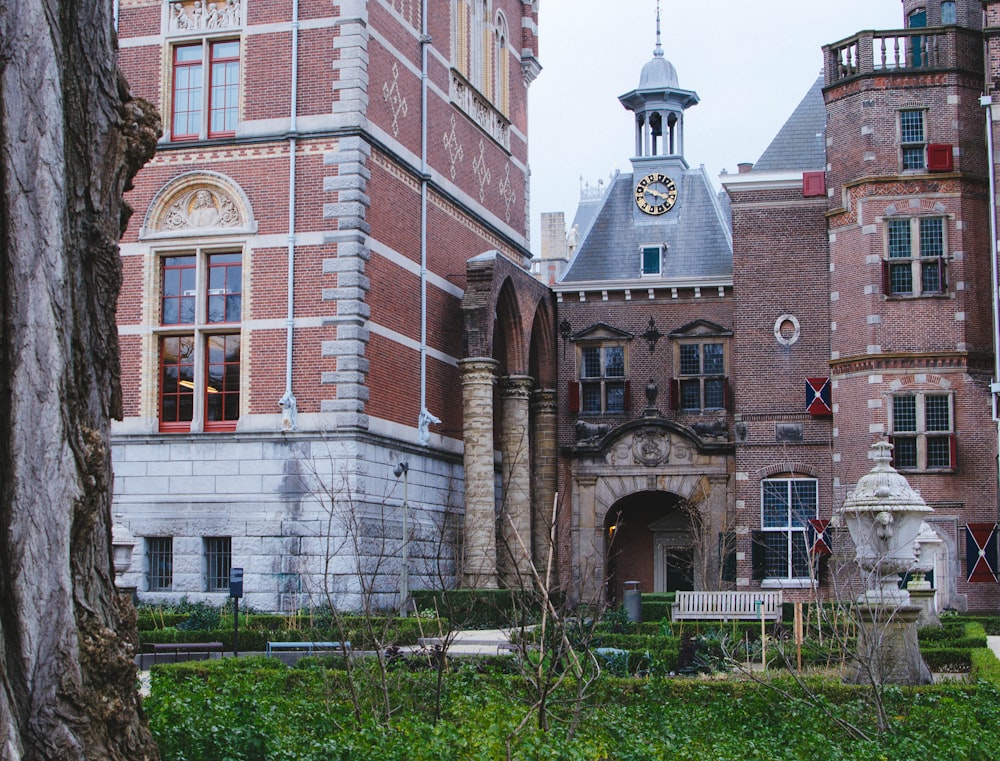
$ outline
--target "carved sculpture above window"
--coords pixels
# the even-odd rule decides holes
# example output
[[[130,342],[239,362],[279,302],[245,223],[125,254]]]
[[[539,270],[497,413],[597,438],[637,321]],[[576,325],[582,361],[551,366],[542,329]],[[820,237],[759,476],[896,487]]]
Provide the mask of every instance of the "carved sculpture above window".
[[[219,30],[239,29],[243,23],[243,13],[242,0],[219,0],[219,2],[203,2],[203,0],[195,0],[191,2],[168,2],[167,27],[168,34],[186,34]]]
[[[209,172],[193,172],[177,178],[162,189],[153,200],[139,238],[153,238],[197,236],[255,232],[256,227],[249,204],[241,189],[224,176]]]

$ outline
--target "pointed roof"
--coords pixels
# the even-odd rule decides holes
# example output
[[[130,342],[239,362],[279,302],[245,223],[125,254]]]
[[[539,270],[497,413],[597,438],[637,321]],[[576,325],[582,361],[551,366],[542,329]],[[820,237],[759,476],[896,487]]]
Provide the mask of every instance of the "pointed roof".
[[[822,92],[824,78],[820,75],[754,166],[752,172],[799,171],[824,169],[826,163],[826,110]]]
[[[692,284],[698,281],[711,283],[732,279],[732,246],[730,233],[709,178],[703,168],[678,171],[676,166],[670,173],[677,185],[678,200],[674,208],[659,221],[645,221],[637,226],[634,213],[634,183],[637,178],[631,174],[619,174],[607,192],[565,273],[557,283],[564,285],[602,281],[620,283],[634,282],[636,287]],[[641,274],[640,247],[666,243],[662,275],[654,280]]]
[[[665,58],[661,42],[660,10],[659,1],[657,5],[656,28],[656,45],[654,49],[653,59],[644,66],[640,75],[639,90],[654,89],[678,88],[679,84],[675,67]]]

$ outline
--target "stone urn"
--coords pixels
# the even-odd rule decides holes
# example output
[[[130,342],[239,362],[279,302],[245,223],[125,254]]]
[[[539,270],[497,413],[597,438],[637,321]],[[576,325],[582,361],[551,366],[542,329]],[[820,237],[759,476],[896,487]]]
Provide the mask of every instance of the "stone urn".
[[[859,602],[887,605],[907,605],[910,601],[908,591],[899,587],[899,575],[913,570],[917,567],[916,541],[925,517],[933,511],[900,473],[890,465],[892,444],[882,441],[873,445],[874,468],[860,479],[856,487],[844,501],[841,513],[856,548],[856,559],[864,574],[866,590]]]
[[[857,600],[856,621],[858,628],[854,670],[846,678],[855,683],[883,684],[888,683],[913,685],[930,683],[933,679],[920,653],[917,635],[917,624],[922,608],[912,604],[909,590],[900,588],[900,575],[918,568],[917,541],[924,519],[932,510],[902,476],[890,465],[892,445],[883,441],[873,445],[874,468],[860,479],[856,487],[845,500],[840,512],[856,548],[856,560],[862,572],[865,590]]]

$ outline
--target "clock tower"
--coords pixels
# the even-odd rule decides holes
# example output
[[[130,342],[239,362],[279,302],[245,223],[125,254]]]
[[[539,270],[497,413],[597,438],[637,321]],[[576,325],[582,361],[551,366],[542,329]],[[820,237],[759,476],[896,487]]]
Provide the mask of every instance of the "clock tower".
[[[684,156],[684,111],[700,101],[695,91],[680,89],[675,68],[663,55],[659,6],[657,11],[656,44],[652,59],[643,67],[638,87],[619,98],[623,106],[635,114],[635,154],[632,160],[635,180],[634,193],[635,202],[634,213],[636,222],[651,221],[662,221],[682,198],[679,177],[689,168]]]

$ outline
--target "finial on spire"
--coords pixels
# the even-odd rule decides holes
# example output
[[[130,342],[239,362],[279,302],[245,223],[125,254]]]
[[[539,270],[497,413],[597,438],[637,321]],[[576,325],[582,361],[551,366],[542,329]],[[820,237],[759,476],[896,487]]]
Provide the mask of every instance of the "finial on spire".
[[[654,57],[662,58],[664,55],[661,43],[661,19],[660,0],[657,0],[656,29],[656,46],[654,50]]]

